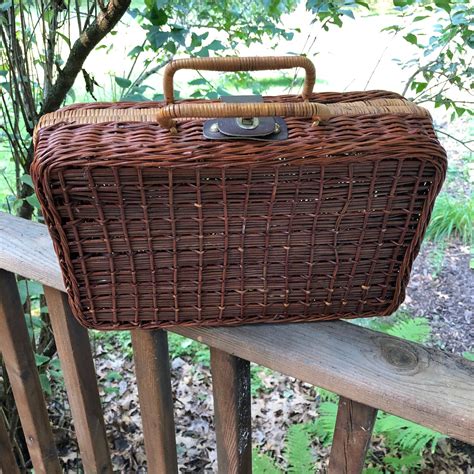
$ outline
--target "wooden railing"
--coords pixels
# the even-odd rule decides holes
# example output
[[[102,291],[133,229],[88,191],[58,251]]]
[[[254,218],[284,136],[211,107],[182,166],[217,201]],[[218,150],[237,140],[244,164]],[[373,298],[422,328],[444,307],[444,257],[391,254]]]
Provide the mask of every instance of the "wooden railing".
[[[340,398],[329,468],[330,473],[361,473],[377,410],[381,409],[431,428],[468,443],[474,443],[474,364],[458,357],[366,329],[347,322],[339,321],[275,326],[268,325],[230,328],[179,328],[174,332],[210,345],[219,473],[251,473],[250,361],[337,393]],[[0,350],[8,373],[35,473],[50,473],[61,471],[16,283],[15,274],[43,283],[85,473],[108,473],[112,470],[92,355],[87,331],[76,323],[71,314],[57,261],[45,226],[0,213]],[[132,331],[132,340],[149,473],[177,473],[177,461],[168,349],[166,331]],[[6,473],[17,472],[6,428],[0,423],[0,468]]]

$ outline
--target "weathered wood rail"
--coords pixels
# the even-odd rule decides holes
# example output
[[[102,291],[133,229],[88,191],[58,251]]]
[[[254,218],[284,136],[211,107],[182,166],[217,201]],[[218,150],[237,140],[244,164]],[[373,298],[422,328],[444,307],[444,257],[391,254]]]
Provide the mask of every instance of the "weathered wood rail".
[[[250,361],[338,393],[340,399],[329,469],[330,474],[361,473],[377,410],[382,409],[469,443],[474,443],[474,364],[461,358],[359,327],[346,321],[286,325],[227,328],[179,328],[175,332],[211,346],[211,358],[219,473],[251,473]],[[14,273],[43,283],[83,464],[86,473],[110,473],[112,469],[94,368],[87,331],[77,324],[70,313],[58,264],[45,226],[0,213],[0,349],[11,383],[35,472],[50,474],[61,471],[24,319]],[[173,407],[166,331],[133,331],[132,340],[149,473],[178,473],[174,428]],[[0,472],[15,472],[7,429],[0,424]]]

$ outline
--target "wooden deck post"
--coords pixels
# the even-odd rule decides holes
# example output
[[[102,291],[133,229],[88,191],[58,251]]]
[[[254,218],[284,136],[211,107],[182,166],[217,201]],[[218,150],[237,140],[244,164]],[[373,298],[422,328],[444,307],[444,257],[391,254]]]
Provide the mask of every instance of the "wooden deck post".
[[[218,462],[218,472],[224,474],[250,474],[252,470],[251,416],[250,367],[249,362],[217,349],[211,348],[211,368],[213,388],[214,405]]]
[[[131,331],[140,406],[140,410],[142,419],[148,471],[151,474],[173,474],[178,473],[173,405],[167,336],[163,330],[145,331],[139,329]]]
[[[2,413],[0,408],[0,473],[9,474],[16,474],[20,472],[17,465],[13,450],[8,433],[7,427],[6,427]]]
[[[87,330],[78,324],[72,314],[65,294],[55,289],[48,287],[44,287],[49,313],[68,396],[84,469],[87,474],[102,473],[111,473],[112,469],[107,441],[102,409],[98,391],[96,373]]]
[[[367,450],[370,444],[371,436],[377,413],[376,409],[356,402],[344,397],[340,397],[334,435],[329,464],[329,474],[360,474],[363,469]]]
[[[33,352],[21,304],[15,277],[13,274],[4,270],[0,270],[0,348],[11,384],[14,397],[20,417],[28,448],[34,469],[37,474],[62,474],[54,441]]]

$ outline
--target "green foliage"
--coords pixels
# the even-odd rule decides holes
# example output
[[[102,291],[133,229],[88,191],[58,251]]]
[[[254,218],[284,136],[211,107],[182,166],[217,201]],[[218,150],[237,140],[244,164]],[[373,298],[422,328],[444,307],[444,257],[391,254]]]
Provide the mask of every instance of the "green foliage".
[[[406,318],[397,320],[393,326],[387,330],[387,334],[414,342],[423,343],[428,341],[431,333],[431,329],[428,320],[422,317],[416,318]]]
[[[282,472],[278,467],[273,459],[268,455],[264,453],[260,453],[254,449],[252,456],[252,472],[255,474],[281,474]]]
[[[210,352],[208,347],[198,342],[173,333],[168,333],[169,349],[171,357],[172,358],[189,356],[194,362],[203,364],[207,366],[210,364]]]
[[[474,352],[464,352],[463,355],[463,357],[470,361],[473,361],[474,363]]]
[[[328,30],[330,25],[335,25],[342,28],[344,17],[355,19],[354,11],[361,8],[366,9],[370,9],[369,4],[361,0],[307,0],[306,4],[306,8],[315,15],[315,21],[319,21],[322,22],[323,29]]]
[[[314,462],[311,450],[311,440],[307,429],[304,424],[293,424],[288,430],[286,454],[288,467],[287,471],[288,473],[305,474],[314,472]]]
[[[384,456],[383,461],[384,464],[391,468],[396,472],[405,472],[415,469],[417,473],[422,464],[423,459],[420,454],[406,454],[398,457],[392,456]]]
[[[468,244],[474,241],[474,193],[467,197],[455,197],[443,192],[438,197],[435,204],[427,231],[427,236],[434,241],[440,241],[455,237],[459,238],[463,242]]]
[[[433,278],[437,278],[441,271],[442,270],[445,256],[446,245],[446,241],[439,241],[434,247],[431,251],[429,255],[429,259],[432,267],[432,274]]]
[[[321,443],[326,446],[331,444],[334,433],[335,423],[338,406],[338,398],[335,394],[335,398],[320,404],[318,408],[319,416],[317,420],[309,426],[310,433],[318,437]]]
[[[388,439],[389,445],[392,443],[403,451],[420,454],[422,450],[427,447],[434,451],[437,443],[440,439],[445,438],[441,434],[430,429],[407,420],[383,412],[378,418],[374,429],[375,433],[383,435]]]
[[[367,326],[371,329],[414,342],[420,343],[422,344],[428,342],[431,336],[431,329],[428,320],[423,317],[413,317],[408,312],[398,311],[395,315],[389,318],[373,318],[366,320],[368,321]]]
[[[290,426],[288,430],[284,452],[284,456],[286,461],[286,467],[284,471],[279,468],[275,460],[266,454],[260,453],[256,450],[253,451],[253,468],[252,472],[255,474],[283,474],[281,473],[309,474],[314,473],[314,464],[315,462],[311,446],[312,442],[310,436],[310,424],[296,424]]]
[[[404,39],[415,48],[413,60],[407,61],[399,61],[400,67],[413,71],[408,79],[404,93],[412,92],[412,99],[419,103],[432,102],[437,108],[442,106],[453,111],[452,117],[473,113],[469,104],[462,97],[469,94],[474,84],[472,80],[471,50],[474,46],[474,37],[471,29],[474,16],[474,5],[468,0],[437,0],[431,1],[405,0],[392,0],[399,22],[384,29],[395,34],[403,34]],[[434,28],[430,26],[435,19]],[[425,25],[426,21],[429,25],[429,30]],[[405,28],[399,25],[406,23]]]

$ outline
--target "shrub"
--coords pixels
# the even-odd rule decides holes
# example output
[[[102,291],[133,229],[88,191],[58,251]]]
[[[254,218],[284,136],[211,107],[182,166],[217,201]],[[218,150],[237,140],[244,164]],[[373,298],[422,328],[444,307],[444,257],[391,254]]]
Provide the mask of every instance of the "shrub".
[[[434,207],[430,223],[427,230],[427,236],[434,241],[440,241],[455,237],[460,238],[462,242],[468,244],[472,242],[474,238],[474,194],[466,198],[455,197],[451,196],[446,193],[441,193],[438,197]]]

